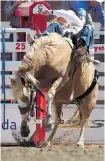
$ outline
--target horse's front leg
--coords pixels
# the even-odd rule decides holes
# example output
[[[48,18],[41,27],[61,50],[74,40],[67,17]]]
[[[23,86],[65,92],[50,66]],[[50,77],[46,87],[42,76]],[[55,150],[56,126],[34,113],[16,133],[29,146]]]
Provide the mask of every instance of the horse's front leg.
[[[30,133],[30,131],[29,127],[27,123],[27,121],[23,120],[22,120],[20,128],[20,132],[22,137],[28,137]]]
[[[47,111],[45,123],[45,127],[46,131],[48,131],[52,130],[52,126],[53,127],[51,116],[52,118],[52,112],[51,108],[53,99],[57,89],[60,84],[62,80],[62,77],[59,78],[55,81],[50,89],[47,94]]]
[[[53,104],[54,102],[55,110],[55,121],[53,129],[51,132],[51,133],[47,139],[47,141],[43,142],[41,146],[42,147],[46,146],[50,146],[51,141],[52,141],[54,136],[61,121],[62,115],[62,105],[64,104],[57,102],[54,101]]]
[[[28,108],[23,108],[19,107],[19,109],[21,116],[22,119],[20,128],[20,132],[22,137],[28,137],[30,132],[30,131],[29,127],[27,123],[30,121],[30,117],[29,113]]]

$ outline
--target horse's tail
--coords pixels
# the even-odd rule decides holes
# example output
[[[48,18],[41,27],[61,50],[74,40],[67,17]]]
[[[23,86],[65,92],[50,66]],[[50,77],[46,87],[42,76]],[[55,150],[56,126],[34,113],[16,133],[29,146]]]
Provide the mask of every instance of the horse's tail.
[[[66,124],[70,124],[70,127],[74,127],[79,126],[81,125],[81,121],[82,119],[81,114],[79,108],[80,107],[77,107],[73,114],[71,118],[69,118],[66,122]],[[91,121],[88,119],[86,126],[87,129],[91,124]]]
[[[71,118],[68,119],[66,123],[72,125],[73,126],[80,125],[80,112],[78,107],[77,107],[73,114]]]

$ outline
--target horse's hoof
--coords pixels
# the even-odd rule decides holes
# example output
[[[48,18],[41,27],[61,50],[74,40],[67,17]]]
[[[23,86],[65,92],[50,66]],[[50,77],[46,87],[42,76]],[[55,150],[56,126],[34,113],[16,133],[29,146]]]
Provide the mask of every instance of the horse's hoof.
[[[65,120],[63,118],[60,122],[60,124],[64,124],[65,122]]]
[[[46,132],[50,132],[53,128],[53,124],[51,123],[47,124],[45,124],[44,127]]]
[[[28,137],[30,132],[31,131],[23,132],[25,131],[21,131],[21,136],[24,137]]]
[[[46,142],[43,142],[40,146],[40,148],[47,147],[51,146],[50,145],[50,142],[44,141]]]
[[[77,142],[77,146],[80,147],[84,147],[84,142],[82,140],[81,142]]]
[[[21,126],[20,131],[21,136],[24,137],[28,137],[30,133],[30,129],[29,129],[28,125],[24,126]]]

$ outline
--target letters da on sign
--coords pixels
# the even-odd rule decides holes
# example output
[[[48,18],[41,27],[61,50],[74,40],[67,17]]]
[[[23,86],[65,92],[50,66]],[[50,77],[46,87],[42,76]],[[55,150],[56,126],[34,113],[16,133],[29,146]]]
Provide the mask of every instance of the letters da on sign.
[[[2,121],[2,125],[1,125],[3,130],[16,130],[16,122],[10,122],[9,118],[8,120],[7,118],[3,123]]]

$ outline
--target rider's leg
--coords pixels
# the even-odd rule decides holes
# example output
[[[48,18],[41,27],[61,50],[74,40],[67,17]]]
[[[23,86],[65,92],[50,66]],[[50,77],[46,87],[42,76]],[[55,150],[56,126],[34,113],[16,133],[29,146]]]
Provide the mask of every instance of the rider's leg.
[[[91,46],[89,48],[89,52],[90,58],[95,64],[99,64],[101,62],[98,60],[94,60],[94,35],[90,35],[92,36],[91,39]],[[88,24],[92,26],[92,30],[94,30],[95,29],[94,24],[92,20],[92,18],[90,14],[88,13],[87,12],[86,20],[86,24]]]
[[[94,63],[98,64],[100,62],[98,60],[94,60],[94,27],[92,25],[88,24],[86,25],[85,25],[81,33],[80,39],[78,41],[78,48],[80,49],[78,49],[81,54],[83,51],[82,49],[85,45],[89,51],[88,50],[90,58]]]
[[[42,35],[46,35],[46,34],[55,32],[63,36],[64,34],[64,32],[62,26],[58,23],[51,23],[44,32],[43,34],[42,32]]]
[[[61,35],[62,36],[64,36],[64,33],[62,25],[58,24],[60,23],[54,22],[52,23],[48,26],[44,32],[38,35],[35,35],[34,38],[36,38],[48,35],[48,33],[54,33],[55,32]]]

